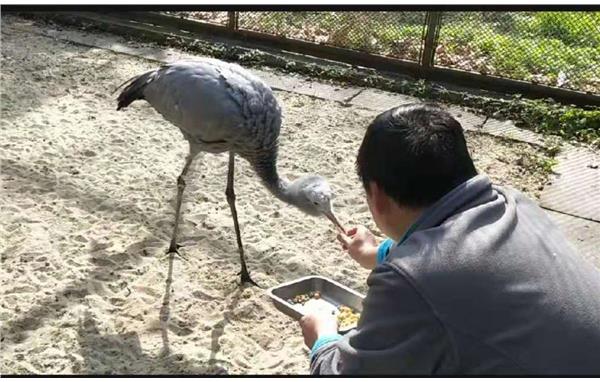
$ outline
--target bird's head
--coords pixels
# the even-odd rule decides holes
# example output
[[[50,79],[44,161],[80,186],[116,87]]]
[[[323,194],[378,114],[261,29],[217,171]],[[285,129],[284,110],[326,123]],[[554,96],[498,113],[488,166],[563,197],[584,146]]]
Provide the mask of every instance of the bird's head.
[[[325,216],[340,230],[345,231],[333,213],[332,201],[333,193],[326,179],[317,175],[308,175],[297,179],[290,185],[289,189],[293,195],[294,203],[301,211],[313,216]]]

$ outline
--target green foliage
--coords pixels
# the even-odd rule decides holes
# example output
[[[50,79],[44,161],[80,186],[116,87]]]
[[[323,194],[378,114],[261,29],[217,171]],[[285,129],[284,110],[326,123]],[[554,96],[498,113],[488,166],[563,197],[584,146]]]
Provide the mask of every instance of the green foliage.
[[[582,91],[600,92],[600,12],[579,11],[571,12],[504,12],[443,12],[435,61],[436,65],[443,66],[556,86],[564,86]],[[423,45],[422,37],[426,20],[424,12],[295,11],[291,12],[240,12],[239,22],[242,29],[248,29],[291,38],[316,42],[414,61],[418,61]]]
[[[600,92],[600,12],[500,12],[443,12],[435,61],[437,65],[545,84],[555,86],[564,86],[582,91]],[[295,12],[240,12],[240,28],[264,32],[290,38],[311,41],[410,60],[417,61],[423,44],[422,39],[425,22],[425,12],[402,12],[299,11]]]
[[[565,135],[571,135],[583,140],[593,142],[595,141],[597,145],[600,145],[600,110],[586,110],[571,108],[563,113],[559,118],[560,128],[565,131]]]
[[[471,13],[461,13],[442,23],[440,34],[440,44],[446,52],[438,60],[441,64],[489,74],[556,85],[561,72],[567,76],[571,88],[587,91],[598,91],[600,72],[600,12],[475,12]]]
[[[558,39],[568,45],[583,46],[592,46],[600,44],[600,12],[535,12],[533,21],[531,31],[535,35],[551,39]],[[582,22],[584,18],[590,21],[586,23]]]
[[[558,165],[558,160],[554,158],[538,158],[537,162],[537,166],[542,172],[547,174],[555,172],[554,171],[554,166]]]
[[[539,132],[549,134],[555,134],[568,139],[574,139],[600,147],[600,109],[597,108],[588,110],[559,104],[550,100],[522,100],[516,98],[509,104],[507,108],[503,111],[506,117],[516,120],[522,125]]]

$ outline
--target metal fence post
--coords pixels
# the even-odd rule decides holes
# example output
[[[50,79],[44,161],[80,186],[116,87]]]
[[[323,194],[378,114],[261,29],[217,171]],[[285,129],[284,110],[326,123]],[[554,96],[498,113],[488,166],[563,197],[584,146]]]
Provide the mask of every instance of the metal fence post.
[[[434,58],[440,26],[442,12],[427,12],[426,17],[426,28],[424,46],[420,62],[420,65],[425,68],[433,67],[434,62]]]
[[[237,30],[238,28],[238,22],[239,12],[232,11],[228,11],[228,28],[232,30]]]

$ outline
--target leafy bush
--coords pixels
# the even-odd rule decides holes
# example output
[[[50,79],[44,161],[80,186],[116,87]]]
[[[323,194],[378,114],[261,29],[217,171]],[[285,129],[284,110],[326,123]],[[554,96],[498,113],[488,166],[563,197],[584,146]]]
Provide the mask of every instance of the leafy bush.
[[[600,143],[600,110],[585,110],[572,108],[568,110],[561,115],[559,119],[560,127],[564,132],[565,135],[572,135],[583,140],[596,141],[596,143]]]
[[[588,110],[559,104],[552,101],[526,99],[528,100],[515,99],[505,111],[504,116],[513,119],[523,126],[542,133],[553,134],[566,138],[589,143],[600,148],[600,109],[597,108]]]

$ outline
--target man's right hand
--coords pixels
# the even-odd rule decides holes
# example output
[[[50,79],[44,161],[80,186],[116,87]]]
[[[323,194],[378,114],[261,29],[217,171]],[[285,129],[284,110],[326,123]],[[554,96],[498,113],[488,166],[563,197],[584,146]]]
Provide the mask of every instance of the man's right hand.
[[[359,226],[354,228],[349,229],[346,234],[339,233],[337,237],[342,245],[343,249],[347,251],[349,255],[363,267],[367,269],[373,269],[376,265],[376,261],[378,246],[374,235],[364,226]]]

